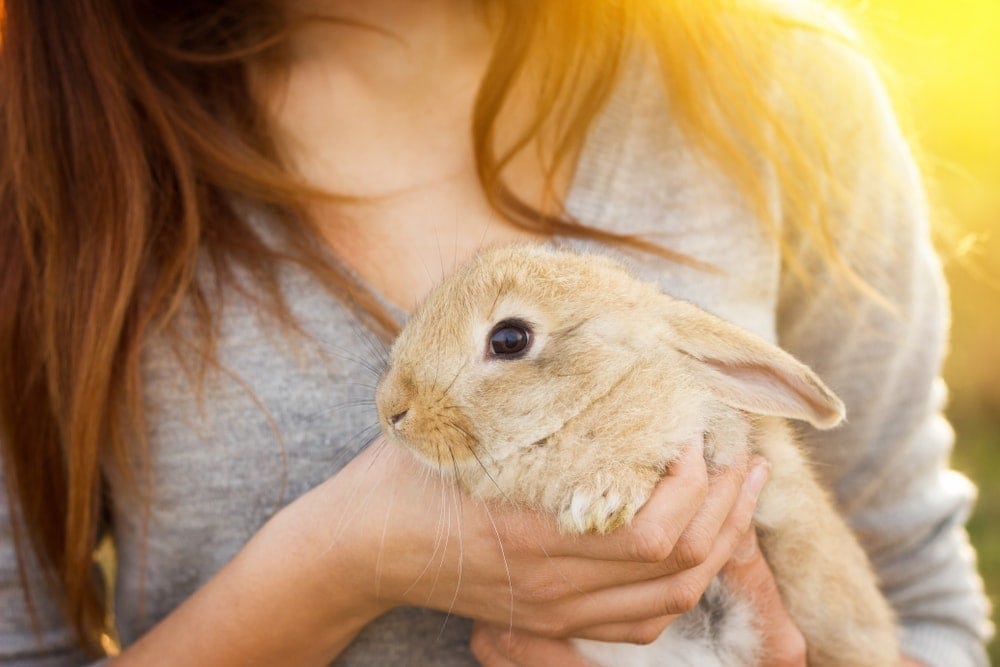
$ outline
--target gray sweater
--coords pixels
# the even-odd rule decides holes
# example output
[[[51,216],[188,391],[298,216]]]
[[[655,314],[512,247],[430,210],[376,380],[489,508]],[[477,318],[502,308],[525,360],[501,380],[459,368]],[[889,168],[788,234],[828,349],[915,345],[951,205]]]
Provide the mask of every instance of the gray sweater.
[[[862,276],[895,305],[895,314],[859,295],[841,293],[807,241],[788,236],[800,258],[819,277],[810,289],[784,269],[778,247],[740,200],[735,188],[693,149],[673,123],[652,66],[639,61],[626,68],[609,103],[590,130],[568,198],[568,209],[584,223],[619,232],[640,233],[723,269],[715,274],[649,256],[629,257],[639,272],[678,295],[776,342],[814,368],[847,403],[848,423],[832,432],[803,434],[811,455],[874,562],[885,591],[905,627],[904,650],[913,657],[943,667],[987,664],[982,642],[989,636],[988,608],[964,528],[975,490],[965,478],[946,467],[954,436],[941,414],[946,392],[938,378],[948,325],[946,290],[928,236],[927,213],[918,176],[883,91],[868,64],[839,47],[806,36],[788,52],[802,67],[838,135],[833,163],[852,196],[832,213],[833,231],[843,252],[864,261]],[[112,509],[118,554],[117,623],[125,644],[141,635],[218,571],[281,506],[338,471],[375,435],[371,336],[347,308],[307,274],[290,266],[283,273],[285,295],[312,340],[287,337],[235,291],[226,297],[218,349],[226,372],[208,376],[200,406],[193,386],[163,340],[151,339],[144,348],[144,375],[153,468],[149,522],[144,541],[141,510],[118,501]],[[42,633],[33,635],[18,577],[8,510],[3,504],[0,516],[0,664],[59,665],[83,662],[33,563],[27,567]],[[337,661],[345,665],[474,665],[468,646],[469,621],[421,609],[403,607],[371,623]],[[556,240],[593,251],[619,253],[586,241]],[[345,508],[330,508],[333,526]]]

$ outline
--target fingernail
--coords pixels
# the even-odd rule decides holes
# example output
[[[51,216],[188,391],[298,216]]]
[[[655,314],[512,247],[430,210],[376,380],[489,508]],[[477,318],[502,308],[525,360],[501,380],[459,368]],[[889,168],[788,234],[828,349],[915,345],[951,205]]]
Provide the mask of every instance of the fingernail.
[[[744,483],[743,488],[743,492],[753,499],[755,503],[769,477],[770,465],[767,460],[760,458],[753,466]]]

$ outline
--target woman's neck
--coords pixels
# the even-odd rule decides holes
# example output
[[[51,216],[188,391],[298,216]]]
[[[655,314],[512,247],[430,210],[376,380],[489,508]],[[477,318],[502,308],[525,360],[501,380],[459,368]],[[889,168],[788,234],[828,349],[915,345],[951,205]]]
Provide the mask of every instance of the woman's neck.
[[[460,62],[481,54],[492,46],[489,13],[490,4],[473,0],[342,0],[293,0],[287,9],[295,26],[288,50],[292,67],[299,61],[326,61],[332,65],[350,64],[358,73],[374,80],[393,78],[400,70],[437,69],[448,63]]]
[[[307,184],[341,196],[334,201],[312,201],[307,210],[336,254],[349,263],[373,288],[404,308],[410,308],[438,278],[428,267],[439,266],[442,274],[484,244],[531,240],[534,236],[508,222],[491,207],[478,179],[472,136],[472,117],[477,93],[493,52],[493,32],[483,4],[438,0],[377,0],[341,8],[349,3],[317,3],[295,5],[302,22],[291,16],[294,31],[284,65],[263,78],[262,100],[268,112],[273,139],[287,167]],[[536,146],[530,146],[508,165],[504,180],[526,201],[541,208],[547,186]],[[528,95],[501,115],[501,127],[524,128],[535,109]],[[309,20],[320,12],[325,19]],[[568,176],[557,185],[568,185]]]

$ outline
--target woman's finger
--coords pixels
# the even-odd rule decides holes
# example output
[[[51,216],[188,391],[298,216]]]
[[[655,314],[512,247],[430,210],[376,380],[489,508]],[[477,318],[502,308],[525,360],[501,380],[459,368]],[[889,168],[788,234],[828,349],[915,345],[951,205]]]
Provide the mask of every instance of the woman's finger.
[[[705,561],[724,524],[734,508],[750,469],[747,461],[743,460],[728,467],[709,477],[707,494],[704,503],[682,532],[669,556],[663,563],[664,573],[677,572],[696,566]]]
[[[694,517],[701,511],[708,491],[708,475],[704,458],[702,437],[691,442],[671,466],[646,503],[636,515],[630,525],[606,535],[562,535],[555,531],[550,517],[536,517],[530,521],[548,520],[549,526],[525,526],[527,534],[546,536],[535,541],[540,552],[552,557],[580,557],[592,560],[620,561],[644,563],[659,563],[669,558],[677,542]]]
[[[600,641],[639,644],[643,645],[652,643],[679,617],[678,613],[637,622],[613,623],[585,628],[573,633],[575,637]]]
[[[739,497],[735,503],[705,561],[696,567],[657,579],[618,586],[568,599],[552,609],[548,618],[539,625],[538,633],[548,636],[575,636],[590,637],[589,629],[610,624],[620,624],[623,628],[629,624],[686,612],[695,606],[711,580],[730,559],[750,526],[757,498],[767,478],[769,465],[763,460],[754,467],[741,489]],[[612,641],[629,641],[625,636]]]
[[[478,622],[474,624],[470,644],[473,655],[484,667],[527,667],[555,665],[570,667],[600,667],[594,663],[584,658],[572,645],[568,640],[544,638],[517,631],[513,631],[490,624]]]
[[[751,530],[745,536],[731,559],[722,570],[723,576],[731,589],[739,592],[740,597],[751,601],[762,632],[762,663],[779,667],[800,667],[806,665],[807,648],[804,636],[786,610],[772,573],[759,547],[755,532]]]
[[[569,586],[577,592],[590,592],[629,583],[660,578],[698,565],[706,559],[725,521],[733,510],[747,476],[748,466],[737,464],[712,476],[709,485],[709,493],[700,511],[696,514],[675,544],[667,558],[660,562],[605,561],[596,569],[594,559],[571,557],[555,559],[552,564]]]

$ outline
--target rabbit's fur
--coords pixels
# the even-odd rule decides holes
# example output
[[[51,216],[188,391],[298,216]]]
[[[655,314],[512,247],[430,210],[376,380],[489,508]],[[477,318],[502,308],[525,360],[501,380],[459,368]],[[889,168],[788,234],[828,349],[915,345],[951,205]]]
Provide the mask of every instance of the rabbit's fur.
[[[807,639],[810,665],[890,665],[898,660],[894,621],[863,552],[814,477],[783,418],[803,419],[820,428],[832,427],[843,419],[843,405],[806,366],[764,340],[632,277],[620,264],[604,257],[530,246],[514,246],[485,252],[444,281],[417,309],[393,346],[389,366],[376,391],[380,421],[386,434],[456,480],[466,491],[484,498],[501,498],[555,514],[562,529],[574,533],[609,531],[629,522],[686,443],[704,433],[706,462],[719,469],[744,459],[747,447],[769,459],[772,475],[759,500],[754,519],[761,547],[774,573],[786,607]],[[608,665],[692,664],[743,665],[755,663],[756,635],[748,608],[716,578],[702,602],[648,647],[580,642],[581,649]],[[505,320],[530,328],[530,345],[522,355],[502,358],[491,352],[490,335]]]

